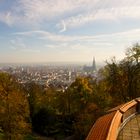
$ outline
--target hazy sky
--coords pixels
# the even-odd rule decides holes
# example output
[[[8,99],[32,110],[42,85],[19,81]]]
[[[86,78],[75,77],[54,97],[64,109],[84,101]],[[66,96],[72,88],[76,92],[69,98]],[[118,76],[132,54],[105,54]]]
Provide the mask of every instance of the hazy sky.
[[[0,62],[37,62],[60,61],[92,61],[93,56],[95,56],[97,61],[103,61],[110,58],[114,56],[119,59],[123,58],[126,48],[130,46],[135,43],[140,41],[140,0],[0,0]]]

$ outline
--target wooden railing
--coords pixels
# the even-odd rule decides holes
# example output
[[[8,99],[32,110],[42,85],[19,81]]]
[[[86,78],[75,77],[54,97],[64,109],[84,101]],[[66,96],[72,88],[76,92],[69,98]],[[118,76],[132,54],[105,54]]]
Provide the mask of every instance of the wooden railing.
[[[116,140],[119,133],[119,132],[126,122],[127,121],[134,115],[137,115],[135,114],[140,113],[140,98],[136,98],[138,99],[135,99],[123,105],[119,108],[117,108],[116,110],[112,110],[117,112],[114,115],[110,125],[109,130],[107,130],[108,132],[107,131],[107,135],[104,139],[103,137],[102,140]],[[92,140],[94,139],[89,139],[89,135],[92,135],[92,133],[89,133],[89,134],[86,140]]]
[[[131,101],[125,104],[117,110],[117,111],[114,117],[110,126],[110,127],[107,138],[105,139],[108,140],[116,140],[120,129],[118,128],[120,127],[124,124],[127,119],[134,114],[138,113],[140,108],[139,107],[140,102],[140,98],[138,98],[136,99]]]

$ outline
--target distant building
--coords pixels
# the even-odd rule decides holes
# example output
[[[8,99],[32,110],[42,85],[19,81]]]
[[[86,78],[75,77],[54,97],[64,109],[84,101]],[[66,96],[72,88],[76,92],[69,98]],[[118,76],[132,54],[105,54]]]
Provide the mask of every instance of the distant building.
[[[96,66],[95,57],[93,57],[93,59],[92,66],[85,66],[84,65],[83,70],[88,73],[92,73],[96,72]]]

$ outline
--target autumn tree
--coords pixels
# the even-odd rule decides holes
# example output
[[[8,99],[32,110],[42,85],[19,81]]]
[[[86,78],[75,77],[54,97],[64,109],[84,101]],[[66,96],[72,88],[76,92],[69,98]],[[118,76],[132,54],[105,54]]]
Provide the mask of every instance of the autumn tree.
[[[14,78],[8,74],[4,73],[0,73],[0,125],[2,128],[7,140],[22,140],[24,136],[25,135],[30,132],[30,127],[29,120],[30,122],[29,115],[29,108],[27,99],[25,95],[18,84],[16,82]]]
[[[129,100],[133,99],[140,96],[140,79],[139,81],[140,77],[140,46],[137,42],[136,44],[134,44],[132,48],[128,48],[126,52],[126,56],[123,60],[123,61],[120,62],[120,66],[122,69],[124,73],[125,76],[126,74],[126,78],[127,82],[124,84],[127,86],[127,90],[126,92],[129,98]]]
[[[91,77],[78,77],[71,85],[67,90],[66,97],[67,102],[68,110],[70,114],[75,114],[75,120],[73,124],[75,131],[76,136],[78,136],[77,139],[84,139],[92,125],[93,125],[93,122],[101,115],[101,111],[102,111],[98,105],[97,102],[96,98],[98,94],[96,90],[97,87],[96,80]]]
[[[54,128],[55,127],[56,119],[56,113],[58,109],[56,101],[56,92],[55,90],[50,88],[51,89],[44,90],[44,88],[42,86],[35,83],[28,83],[25,88],[27,93],[29,102],[31,115],[32,125],[33,131],[42,135],[46,135],[49,136],[52,130],[51,130],[53,125],[53,129],[57,129],[58,128]]]
[[[92,93],[92,86],[90,85],[90,81],[91,79],[87,77],[78,77],[75,81],[75,82],[71,84],[71,85],[66,92],[67,92],[68,96],[68,109],[70,113],[74,112],[72,113],[77,112],[83,109],[88,103],[91,99]]]
[[[43,88],[39,85],[32,82],[33,83],[27,83],[25,86],[25,91],[28,97],[29,105],[30,109],[30,113],[31,119],[39,110],[40,109],[42,108],[42,98],[44,98],[43,94],[44,92]]]
[[[133,45],[133,47],[128,48],[126,52],[126,57],[127,61],[130,60],[128,61],[135,62],[137,65],[140,61],[140,45],[137,43]]]
[[[140,88],[140,80],[139,82],[140,76],[140,61],[139,63],[140,55],[140,48],[139,44],[135,44],[132,48],[128,48],[126,52],[126,56],[122,61],[118,62],[117,63],[115,58],[112,59],[110,63],[108,61],[107,64],[104,68],[103,79],[105,83],[106,83],[104,88],[105,88],[107,92],[112,98],[112,105],[114,105],[115,106],[133,99],[140,96],[140,92],[139,94]]]

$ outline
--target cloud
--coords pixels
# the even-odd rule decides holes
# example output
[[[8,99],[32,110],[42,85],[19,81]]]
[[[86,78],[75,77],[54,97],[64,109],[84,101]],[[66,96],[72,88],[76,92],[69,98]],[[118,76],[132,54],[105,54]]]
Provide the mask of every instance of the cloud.
[[[66,25],[63,19],[60,25],[61,26],[62,24],[62,28],[59,32],[61,33],[66,31]]]
[[[102,60],[111,59],[109,58],[115,56],[119,59],[123,58],[124,57],[123,53],[126,48],[131,46],[134,44],[132,43],[140,42],[140,29],[138,28],[139,29],[130,30],[123,32],[118,32],[109,34],[91,35],[74,35],[62,35],[48,32],[40,30],[25,32],[20,32],[13,34],[16,36],[23,37],[24,39],[28,38],[28,39],[33,37],[35,40],[38,39],[44,42],[43,44],[47,44],[44,46],[44,50],[46,50],[46,54],[48,55],[52,55],[51,58],[53,61],[53,56],[59,60],[60,59],[58,58],[63,56],[58,56],[64,52],[66,59],[64,60],[73,60],[71,61],[78,59],[82,61],[87,60],[87,56],[93,57],[92,56],[94,55],[99,58],[96,58],[101,61]],[[71,56],[74,58],[69,59],[70,57]],[[81,59],[79,58],[82,57]]]
[[[20,39],[18,36],[18,38],[10,40],[11,45],[13,45],[10,47],[17,50],[18,49],[26,49],[27,47],[23,41],[21,37]]]
[[[121,19],[127,18],[131,18],[140,19],[140,3],[139,1],[129,0],[117,0],[119,1],[105,0],[103,1],[101,0],[52,0],[16,0],[13,5],[5,10],[0,10],[0,21],[5,23],[9,26],[24,26],[37,27],[45,24],[49,24],[53,21],[56,22],[57,26],[60,30],[60,32],[62,32],[66,31],[66,26],[68,29],[71,28],[81,26],[86,24],[90,22],[93,22],[97,20],[110,20],[117,21]]]
[[[70,46],[70,44],[66,43],[61,43],[57,44],[49,44],[45,45],[46,48],[53,49],[59,49],[66,48]]]
[[[56,16],[71,12],[73,13],[74,12],[78,11],[82,8],[83,9],[88,9],[89,6],[93,4],[95,4],[100,0],[76,0],[78,1],[72,0],[46,0],[31,0],[19,0],[18,3],[20,7],[22,12],[29,18],[32,19],[36,18],[37,19],[46,17],[49,18],[56,17]]]
[[[30,37],[29,36],[31,37],[36,36],[37,39],[46,40],[55,41],[62,42],[73,41],[74,39],[70,37],[72,36],[66,36],[53,33],[48,32],[46,31],[40,30],[36,30],[34,31],[20,32],[14,33],[14,35],[18,35]]]
[[[31,49],[27,48],[29,49],[24,49],[20,50],[23,52],[34,53],[40,53],[42,51],[35,49]]]
[[[16,50],[18,49],[14,46],[10,46],[10,47],[12,50]]]
[[[15,51],[16,51],[20,52],[18,51],[22,52],[35,53],[39,53],[40,51],[40,50],[32,48],[28,48],[30,47],[26,44],[24,42],[22,39],[23,38],[18,38],[20,37],[10,40],[10,44],[11,44],[10,48]]]
[[[106,20],[111,21],[118,22],[125,19],[139,19],[140,21],[140,6],[134,6],[130,7],[120,7],[104,8],[104,7],[101,9],[95,10],[81,14],[80,14],[63,19],[63,21],[67,27],[68,28],[70,29],[71,28],[83,26],[83,25],[97,21]],[[63,23],[61,22],[56,25],[63,26]]]
[[[0,15],[0,21],[3,22],[9,26],[12,26],[15,22],[16,20],[17,22],[17,18],[15,16],[14,17],[10,11],[6,12],[1,12]]]
[[[118,32],[109,34],[91,35],[85,35],[87,36],[81,35],[76,35],[78,36],[70,35],[63,35],[47,32],[48,31],[39,30],[24,32],[20,32],[14,33],[15,36],[19,36],[30,37],[36,37],[36,39],[47,41],[51,41],[55,43],[59,43],[81,42],[85,42],[97,44],[97,43],[101,45],[101,44],[103,45],[105,44],[109,46],[110,42],[112,43],[113,41],[114,43],[118,42],[118,43],[139,41],[140,39],[140,29],[135,29],[126,31],[122,32]]]
[[[117,59],[122,59],[124,56],[124,52],[126,48],[131,46],[134,44],[132,43],[140,42],[140,28],[137,29],[129,30],[122,32],[117,32],[108,34],[92,35],[64,35],[47,32],[48,31],[39,30],[24,32],[20,32],[14,33],[14,37],[24,38],[26,41],[26,37],[28,39],[40,40],[43,44],[44,47],[42,49],[44,50],[39,54],[45,55],[43,56],[47,58],[51,61],[56,61],[60,60],[61,61],[67,60],[76,61],[74,60],[86,61],[96,55],[97,61],[106,61],[104,60],[109,59],[112,57],[116,55]],[[31,53],[39,53],[39,51],[34,51],[28,50]],[[26,52],[27,50],[25,51],[22,52]]]
[[[85,4],[87,5],[97,3],[98,0],[86,0],[88,1],[80,0],[76,0],[78,1],[72,0],[32,0],[16,0],[12,6],[8,9],[4,11],[0,11],[1,12],[0,16],[0,20],[10,26],[13,25],[18,25],[24,26],[20,23],[24,23],[24,25],[30,25],[31,26],[41,24],[45,21],[49,21],[57,17],[63,16],[67,16],[67,14],[71,13],[75,14],[75,12],[81,11],[81,9],[85,10]]]

